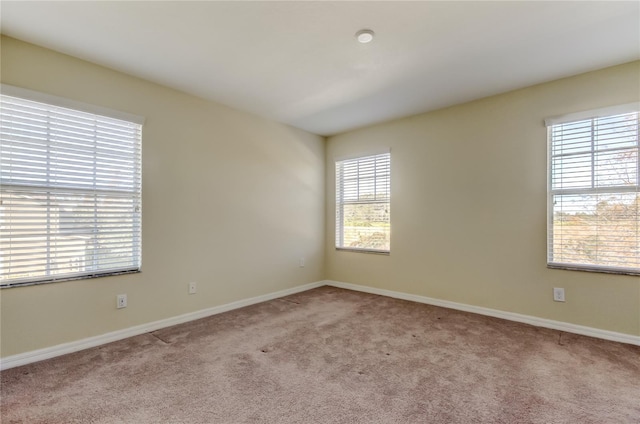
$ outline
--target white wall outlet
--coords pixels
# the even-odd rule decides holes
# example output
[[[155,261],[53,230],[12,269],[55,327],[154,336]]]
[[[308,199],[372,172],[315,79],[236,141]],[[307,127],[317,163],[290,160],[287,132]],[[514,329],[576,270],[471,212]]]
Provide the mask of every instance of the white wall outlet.
[[[188,293],[191,294],[195,294],[197,291],[197,286],[196,282],[190,282],[188,288]]]
[[[559,302],[565,302],[565,293],[564,288],[554,288],[553,291],[553,297],[554,301]]]
[[[305,265],[305,258],[303,257],[302,256],[299,260],[299,267],[304,267]]]
[[[117,309],[126,308],[127,306],[127,295],[125,294],[119,294],[121,295],[117,295]]]

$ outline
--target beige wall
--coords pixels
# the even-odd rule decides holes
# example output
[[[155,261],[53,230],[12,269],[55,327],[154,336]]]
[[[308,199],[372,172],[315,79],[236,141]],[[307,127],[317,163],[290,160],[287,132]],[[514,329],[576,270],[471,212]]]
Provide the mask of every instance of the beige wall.
[[[634,277],[547,269],[545,265],[546,197],[546,133],[544,117],[639,100],[640,96],[640,62],[557,81],[430,113],[378,125],[330,138],[326,144],[319,137],[79,60],[3,36],[1,48],[1,82],[147,117],[143,133],[143,272],[139,274],[0,290],[1,357],[8,356],[101,334],[327,278],[557,320],[640,336],[640,278]],[[392,147],[392,254],[388,256],[334,251],[334,158],[375,151]],[[565,287],[567,303],[552,302],[552,287]],[[128,293],[129,308],[115,310],[115,295]],[[198,282],[198,294],[187,295],[187,282]],[[298,267],[299,257],[306,257],[306,268]]]
[[[1,48],[1,81],[5,83],[147,117],[143,137],[143,272],[138,274],[0,290],[1,316],[1,353],[3,357],[101,334],[230,302],[321,280],[324,270],[324,140],[317,136],[190,96],[98,66],[3,36]],[[116,294],[127,293],[129,306],[121,311],[115,308]],[[198,294],[188,296],[187,287],[189,281],[198,282]],[[299,268],[299,257],[306,257],[306,267]]]
[[[636,335],[640,335],[640,277],[546,269],[546,129],[542,121],[547,117],[640,100],[640,61],[628,64],[536,86],[441,110],[366,128],[329,138],[327,144],[327,236],[326,275],[328,279],[414,294]],[[334,250],[335,208],[334,159],[379,150],[390,146],[392,163],[391,256],[386,256],[338,251]],[[552,302],[552,287],[565,287],[567,303]]]

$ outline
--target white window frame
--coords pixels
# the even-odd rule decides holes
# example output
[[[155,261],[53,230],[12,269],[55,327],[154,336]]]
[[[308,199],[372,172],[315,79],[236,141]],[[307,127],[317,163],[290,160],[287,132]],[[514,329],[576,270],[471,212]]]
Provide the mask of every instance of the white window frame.
[[[640,136],[640,120],[636,121],[636,146],[623,149],[632,151],[636,148],[635,179],[635,184],[615,185],[602,185],[596,183],[596,172],[595,168],[598,154],[606,153],[607,150],[600,150],[595,147],[595,138],[591,135],[591,150],[575,153],[565,153],[553,155],[553,129],[562,125],[586,121],[591,121],[592,127],[597,126],[601,119],[611,118],[620,115],[638,113],[640,109],[640,103],[632,103],[593,110],[585,111],[546,119],[545,123],[548,130],[548,150],[547,227],[547,264],[549,268],[619,274],[634,275],[640,275],[640,266],[634,267],[587,263],[580,261],[556,260],[554,256],[554,203],[556,196],[599,195],[619,195],[624,193],[640,195]],[[567,157],[588,154],[592,155],[590,175],[592,182],[590,187],[571,187],[571,183],[558,189],[553,187],[554,171],[554,158],[558,158],[563,155]],[[636,218],[640,220],[640,211],[636,213]],[[621,148],[613,148],[608,150],[614,151]],[[633,255],[633,250],[628,253]],[[640,226],[640,221],[636,227]]]
[[[0,254],[0,279],[0,288],[12,287],[140,272],[142,243],[141,176],[142,127],[145,119],[138,116],[1,83],[0,91],[7,107],[1,129],[5,149],[1,158],[8,170],[0,173],[1,207],[6,210],[4,223],[0,212],[0,230],[6,247]],[[75,128],[68,125],[83,125],[76,121],[93,122],[94,127],[83,126],[83,136],[70,135],[72,142],[60,147],[60,139],[48,134],[51,128],[61,128],[59,123],[64,122],[65,128]],[[46,239],[35,248],[24,237],[35,237],[23,227],[29,218],[38,220],[36,225],[48,228],[37,236]],[[77,241],[81,239],[91,248],[66,247],[54,254],[49,253],[58,247],[55,240],[65,236]],[[94,247],[101,244],[120,252],[130,251],[130,256],[117,253],[106,256]],[[37,218],[31,217],[17,199],[26,199],[34,205]],[[38,135],[31,135],[31,129],[32,121],[38,125]],[[114,221],[116,227],[107,235],[104,226],[111,226]],[[20,265],[29,267],[33,273],[18,271]],[[132,238],[125,245],[113,238]],[[82,265],[68,265],[77,260],[76,255],[81,257]],[[83,212],[65,212],[72,208],[78,210],[79,201]],[[25,255],[29,257],[32,265],[24,265]],[[31,168],[31,161],[39,162],[38,168]],[[68,202],[72,206],[63,207],[58,201]],[[25,173],[37,172],[35,180]],[[92,150],[93,163],[86,159]],[[56,159],[48,153],[57,149]],[[33,121],[35,116],[52,116]],[[124,128],[122,135],[112,135]],[[74,173],[82,176],[82,180],[75,178]],[[73,145],[81,146],[79,150],[74,150]],[[119,216],[126,218],[126,223],[120,220]],[[49,171],[54,165],[58,171]]]
[[[390,233],[391,229],[390,214],[391,192],[391,154],[389,148],[383,152],[374,153],[353,157],[341,158],[335,161],[336,189],[336,217],[335,246],[336,250],[381,254],[386,255],[390,254]],[[345,206],[357,204],[378,205],[386,205],[386,213],[388,217],[388,228],[383,232],[388,240],[389,248],[360,247],[346,246],[344,223],[345,215]],[[361,165],[372,161],[376,164],[367,176],[362,176],[358,170],[356,175],[352,175],[352,180],[357,181],[358,187],[351,195],[349,199],[345,198],[345,177],[343,172],[344,166]],[[369,191],[373,189],[374,199],[362,198],[362,190]],[[361,189],[360,184],[369,180],[369,189]],[[375,186],[377,180],[382,180],[380,188]]]

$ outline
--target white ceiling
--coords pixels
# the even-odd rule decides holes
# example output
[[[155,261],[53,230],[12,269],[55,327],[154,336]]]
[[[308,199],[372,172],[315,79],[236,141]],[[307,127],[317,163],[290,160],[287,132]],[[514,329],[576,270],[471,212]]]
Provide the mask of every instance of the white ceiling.
[[[294,1],[165,2],[155,1],[129,2],[17,2],[1,1],[1,29],[4,34],[77,57],[325,136],[390,119],[415,114],[539,83],[635,60],[640,58],[640,2],[572,2],[507,1],[502,2]],[[362,28],[371,28],[377,34],[373,42],[359,45],[353,35]]]

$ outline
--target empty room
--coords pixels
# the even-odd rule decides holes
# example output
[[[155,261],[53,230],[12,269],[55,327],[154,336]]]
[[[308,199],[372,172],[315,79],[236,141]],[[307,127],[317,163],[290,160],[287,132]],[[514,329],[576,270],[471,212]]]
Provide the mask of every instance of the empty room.
[[[640,423],[640,3],[636,1],[1,1],[0,13],[0,423],[506,423]]]

